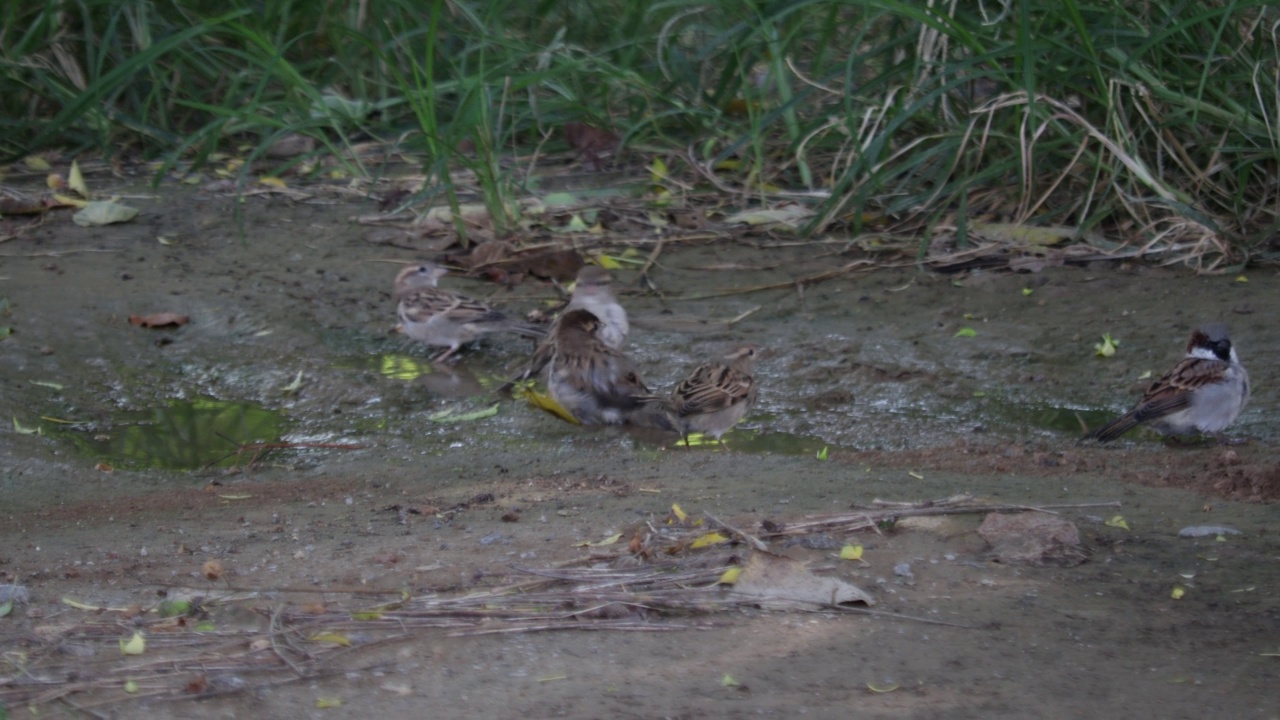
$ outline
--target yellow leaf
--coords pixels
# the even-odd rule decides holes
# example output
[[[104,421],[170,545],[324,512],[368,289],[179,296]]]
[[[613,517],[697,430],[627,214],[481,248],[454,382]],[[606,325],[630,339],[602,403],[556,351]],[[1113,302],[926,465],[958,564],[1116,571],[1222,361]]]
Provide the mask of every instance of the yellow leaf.
[[[718,580],[718,584],[722,584],[731,585],[736,583],[743,569],[739,567],[731,567],[726,570]]]
[[[1244,275],[1240,275],[1234,280],[1238,283],[1246,283],[1248,282],[1248,278]]]
[[[650,169],[652,181],[656,184],[660,183],[668,178],[669,172],[665,162],[660,158],[655,158],[649,169]]]
[[[565,421],[580,426],[580,421],[561,405],[548,395],[529,387],[518,391],[516,395],[523,395],[529,403],[560,418]]]
[[[335,644],[347,647],[351,646],[351,640],[342,634],[331,632],[320,632],[311,636],[310,639],[313,642],[319,642]]]
[[[342,700],[337,698],[318,698],[315,704],[318,709],[327,709],[341,707],[342,705]]]
[[[79,208],[85,208],[89,203],[89,201],[82,199],[56,193],[54,195],[54,200],[63,205]]]
[[[622,536],[621,532],[598,541],[586,541],[577,544],[573,547],[600,547],[615,544]]]
[[[1104,522],[1105,526],[1129,530],[1130,530],[1125,519],[1119,514]]]
[[[689,547],[692,549],[698,549],[726,542],[730,539],[717,531],[712,531],[694,540]]]
[[[897,684],[893,684],[882,686],[878,686],[871,683],[867,683],[866,686],[872,693],[886,693],[895,691],[901,687]]]
[[[921,474],[913,471],[909,471],[908,474],[911,477],[922,481],[925,477]]]
[[[840,555],[840,559],[847,560],[861,560],[863,553],[863,546],[859,545],[845,545],[841,550]]]
[[[687,518],[687,515],[681,508],[678,504],[673,503],[672,508],[671,507],[672,512],[680,522],[685,522]]]
[[[280,189],[284,189],[287,188],[287,183],[280,178],[273,176],[261,176],[258,180],[259,184]]]
[[[1175,586],[1171,592],[1171,598],[1174,600],[1179,600],[1183,598],[1185,594],[1185,589],[1179,586]]]
[[[138,692],[139,687],[136,681],[132,680],[127,680],[124,684],[123,688],[126,693],[130,694],[134,694]]]
[[[608,255],[602,254],[596,258],[597,263],[603,268],[611,270],[622,269],[622,264],[617,259]]]
[[[126,655],[142,655],[145,651],[145,638],[141,632],[136,631],[131,639],[127,641],[123,639],[119,640],[120,651]]]
[[[1111,357],[1115,355],[1120,342],[1114,339],[1107,333],[1102,336],[1102,341],[1094,345],[1095,354],[1100,357]]]
[[[16,417],[13,417],[14,430],[19,434],[26,435],[41,435],[43,434],[39,426],[29,427],[22,425]]]
[[[29,170],[40,172],[48,172],[51,168],[50,164],[45,158],[35,155],[24,157],[23,162]]]
[[[220,494],[218,497],[222,499],[231,500],[241,500],[250,499],[254,496],[250,494]]]
[[[77,161],[73,161],[69,174],[68,181],[68,187],[79,194],[82,198],[89,198],[90,194]]]
[[[740,683],[729,674],[725,673],[721,679],[720,684],[724,687],[737,687]]]

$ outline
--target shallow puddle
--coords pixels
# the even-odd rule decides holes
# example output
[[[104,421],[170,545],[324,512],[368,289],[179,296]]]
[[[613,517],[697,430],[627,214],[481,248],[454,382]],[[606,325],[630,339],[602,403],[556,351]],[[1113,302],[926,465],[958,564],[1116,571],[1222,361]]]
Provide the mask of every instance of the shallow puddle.
[[[208,398],[198,398],[193,400],[172,400],[162,407],[143,411],[125,412],[109,421],[110,429],[104,431],[64,430],[53,433],[68,439],[78,447],[112,465],[130,468],[158,468],[188,470],[210,467],[228,467],[251,460],[254,450],[241,451],[242,447],[250,444],[278,442],[291,424],[284,415],[251,403],[222,401]]]

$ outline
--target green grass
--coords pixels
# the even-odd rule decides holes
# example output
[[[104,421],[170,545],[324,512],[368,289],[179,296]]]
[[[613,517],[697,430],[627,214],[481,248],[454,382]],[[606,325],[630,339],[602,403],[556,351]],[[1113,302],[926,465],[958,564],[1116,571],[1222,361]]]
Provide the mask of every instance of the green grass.
[[[1138,3],[1045,0],[937,5],[887,0],[828,2],[456,1],[369,0],[366,4],[284,0],[183,2],[48,1],[4,4],[0,20],[0,156],[9,161],[43,149],[165,160],[165,168],[198,166],[215,152],[248,145],[255,160],[277,139],[297,132],[317,139],[315,157],[276,161],[280,172],[334,157],[354,173],[376,173],[351,150],[359,142],[387,143],[418,159],[430,178],[419,199],[458,207],[458,173],[472,177],[500,230],[517,220],[511,198],[532,153],[566,149],[559,128],[571,120],[612,127],[634,148],[663,156],[670,170],[696,184],[701,177],[686,165],[686,147],[707,168],[733,158],[742,169],[721,178],[742,191],[739,204],[783,190],[825,190],[809,232],[955,232],[960,247],[970,240],[969,215],[1075,227],[1125,242],[1161,244],[1164,259],[1220,269],[1262,251],[1280,223],[1280,43],[1274,30],[1280,10],[1270,2]]]

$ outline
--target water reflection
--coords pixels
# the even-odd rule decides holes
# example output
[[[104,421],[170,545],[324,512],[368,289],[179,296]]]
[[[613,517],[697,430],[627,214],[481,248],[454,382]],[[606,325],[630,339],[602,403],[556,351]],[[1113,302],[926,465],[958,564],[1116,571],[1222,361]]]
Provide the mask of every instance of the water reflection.
[[[139,412],[124,413],[114,420],[112,428],[106,432],[64,431],[59,433],[71,439],[76,445],[117,465],[139,468],[195,469],[207,466],[228,467],[237,464],[236,450],[241,444],[279,441],[290,423],[282,414],[251,404],[200,398],[193,400],[175,400],[160,408]],[[240,458],[238,462],[245,462],[250,458]]]

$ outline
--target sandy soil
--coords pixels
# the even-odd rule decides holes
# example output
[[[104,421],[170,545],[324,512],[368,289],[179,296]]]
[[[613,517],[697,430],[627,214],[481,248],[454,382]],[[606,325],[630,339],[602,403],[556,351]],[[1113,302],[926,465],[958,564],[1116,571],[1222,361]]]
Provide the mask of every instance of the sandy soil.
[[[0,622],[0,699],[16,717],[42,682],[47,710],[110,717],[796,717],[1280,717],[1280,548],[1273,356],[1280,354],[1276,276],[1252,269],[1247,280],[1109,263],[1026,274],[937,275],[896,269],[849,276],[811,286],[682,301],[678,296],[787,281],[846,263],[837,246],[760,248],[724,243],[666,249],[652,278],[665,295],[628,294],[635,324],[630,349],[653,386],[666,387],[695,363],[744,340],[763,346],[760,407],[729,439],[729,449],[673,447],[667,439],[572,427],[509,398],[486,420],[434,423],[434,413],[488,407],[487,388],[527,353],[527,341],[497,338],[470,349],[452,369],[423,367],[430,353],[391,333],[390,277],[418,254],[373,243],[349,218],[370,208],[259,197],[244,204],[246,236],[238,236],[231,197],[164,190],[133,224],[87,231],[60,217],[1,248],[0,290],[14,334],[0,343],[0,389],[7,421],[0,430],[0,582],[21,582],[31,597]],[[676,616],[638,612],[654,632],[580,631],[461,636],[447,629],[421,629],[394,643],[349,630],[354,647],[308,667],[311,676],[292,683],[284,663],[231,661],[244,630],[266,632],[282,611],[341,613],[413,596],[454,596],[518,582],[521,567],[547,567],[596,555],[595,565],[626,562],[627,550],[577,546],[665,518],[673,502],[751,531],[875,500],[921,501],[963,493],[1001,505],[1121,503],[1121,507],[1062,510],[1078,528],[1089,560],[1072,568],[996,563],[971,514],[774,548],[871,593],[881,614],[749,610]],[[1145,371],[1162,372],[1178,359],[1190,327],[1213,317],[1228,321],[1256,388],[1249,408],[1229,434],[1247,443],[1172,447],[1141,435],[1104,447],[1076,444],[1081,421],[1094,426],[1134,401]],[[74,609],[62,599],[115,608],[152,608],[160,598],[194,593],[207,599],[213,632],[152,633],[149,654],[125,658],[115,644],[151,617]],[[274,450],[245,472],[144,467],[232,452],[236,442],[279,441],[364,447]],[[508,290],[462,277],[448,284],[514,309],[538,308],[555,293],[533,280]],[[164,652],[207,647],[206,670],[177,676],[146,670]],[[130,314],[188,313],[191,323],[173,331],[130,327]],[[197,407],[231,419],[233,437],[212,436]],[[1239,535],[1178,538],[1183,526],[1231,526]],[[1105,331],[1122,341],[1115,358],[1096,359],[1091,348]],[[835,559],[844,541],[862,543],[865,564]],[[141,698],[124,699],[124,678],[142,678]],[[180,700],[146,697],[194,682]]]

